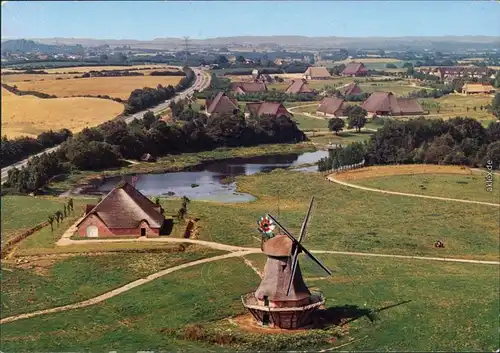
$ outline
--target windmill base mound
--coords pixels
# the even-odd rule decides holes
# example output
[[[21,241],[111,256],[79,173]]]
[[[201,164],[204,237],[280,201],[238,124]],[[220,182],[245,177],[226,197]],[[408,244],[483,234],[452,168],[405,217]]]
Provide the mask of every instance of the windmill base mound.
[[[309,329],[315,328],[314,325],[309,325],[298,328],[292,330],[288,329],[284,329],[277,327],[264,326],[260,323],[256,321],[255,317],[250,313],[246,313],[229,319],[230,322],[238,327],[240,330],[251,333],[264,334],[270,334],[268,335],[277,334],[298,334],[308,330]]]
[[[290,302],[271,303],[275,305],[266,306],[256,299],[254,291],[242,296],[243,305],[248,309],[255,319],[258,324],[265,327],[292,330],[305,327],[312,324],[313,318],[313,313],[325,303],[325,299],[321,292],[317,292],[313,293],[307,298],[307,302],[301,305],[303,301],[299,304],[295,306],[290,306]]]

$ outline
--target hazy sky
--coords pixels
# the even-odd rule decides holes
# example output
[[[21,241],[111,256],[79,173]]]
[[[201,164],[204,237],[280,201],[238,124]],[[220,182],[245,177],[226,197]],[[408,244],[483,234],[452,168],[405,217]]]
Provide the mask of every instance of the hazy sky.
[[[1,20],[2,38],[33,38],[58,37],[149,40],[154,38],[191,36],[197,38],[250,35],[287,35],[356,37],[361,36],[420,36],[443,35],[500,35],[500,1],[431,1],[372,1],[365,1],[281,1],[216,1],[131,1],[127,2],[109,1],[54,1],[50,2],[32,1],[2,2]]]

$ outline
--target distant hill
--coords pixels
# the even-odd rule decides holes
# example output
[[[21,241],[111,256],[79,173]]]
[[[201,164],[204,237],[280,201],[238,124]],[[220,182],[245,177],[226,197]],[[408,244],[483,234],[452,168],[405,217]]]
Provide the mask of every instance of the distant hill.
[[[255,36],[221,37],[202,39],[189,39],[189,45],[195,47],[231,47],[250,46],[255,47],[264,45],[269,46],[279,46],[287,48],[317,49],[336,48],[370,48],[386,50],[409,49],[424,49],[447,50],[472,49],[481,50],[498,48],[500,44],[500,37],[486,36],[446,36],[424,37],[311,37],[288,35],[290,36]],[[114,47],[126,45],[138,49],[157,49],[162,50],[183,49],[184,39],[167,37],[146,41],[135,40],[131,39],[111,40],[84,38],[49,38],[31,39],[34,41],[48,45],[62,44],[72,46],[76,45],[91,46],[107,45]]]
[[[7,52],[16,52],[20,53],[33,52],[38,52],[46,54],[59,53],[83,53],[84,49],[82,45],[78,44],[72,45],[61,45],[47,44],[36,42],[32,40],[20,39],[13,40],[8,40],[2,41],[1,50],[2,53]]]

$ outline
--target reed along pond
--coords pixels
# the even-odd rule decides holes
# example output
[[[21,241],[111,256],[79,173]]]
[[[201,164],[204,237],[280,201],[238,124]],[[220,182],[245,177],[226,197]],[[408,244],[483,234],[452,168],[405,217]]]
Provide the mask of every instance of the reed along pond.
[[[186,196],[190,199],[223,202],[248,202],[256,199],[251,194],[236,192],[237,185],[233,178],[237,176],[270,172],[275,169],[283,169],[297,167],[302,165],[316,163],[322,158],[328,156],[328,151],[317,151],[300,154],[270,155],[245,158],[236,158],[217,161],[206,162],[192,168],[188,171],[151,174],[137,174],[136,188],[146,196],[166,196],[179,197]],[[96,190],[100,193],[106,193],[112,190],[118,182],[124,179],[128,182],[132,182],[133,175],[107,178]],[[316,166],[306,168],[301,168],[296,170],[310,171],[317,170]]]

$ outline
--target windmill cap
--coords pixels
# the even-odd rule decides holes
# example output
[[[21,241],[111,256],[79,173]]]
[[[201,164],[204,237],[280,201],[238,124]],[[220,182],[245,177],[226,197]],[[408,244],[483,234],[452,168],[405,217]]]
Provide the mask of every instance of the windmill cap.
[[[280,234],[275,236],[263,244],[263,251],[265,255],[276,257],[287,257],[291,256],[292,245],[292,241],[285,235]]]

